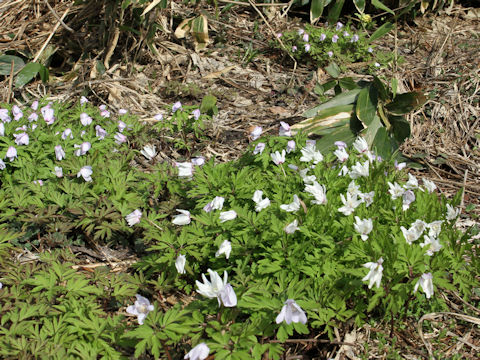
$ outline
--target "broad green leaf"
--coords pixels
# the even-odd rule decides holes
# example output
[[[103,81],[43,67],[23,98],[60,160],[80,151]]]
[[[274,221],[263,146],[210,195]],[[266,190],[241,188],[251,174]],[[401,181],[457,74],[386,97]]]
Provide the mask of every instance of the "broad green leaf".
[[[365,0],[353,0],[354,4],[357,9],[359,13],[363,14],[365,9]]]
[[[377,129],[373,143],[373,148],[374,148],[377,155],[379,155],[384,158],[388,158],[391,155],[392,151],[392,145],[391,140],[384,126]]]
[[[201,113],[207,114],[209,115],[213,115],[218,113],[218,108],[216,107],[217,99],[216,97],[210,94],[204,96],[201,103],[200,108]]]
[[[338,128],[327,136],[324,136],[316,142],[317,149],[322,152],[324,152],[330,149],[334,146],[335,141],[342,141],[348,144],[350,144],[355,140],[356,136],[350,129],[348,125]]]
[[[387,22],[381,26],[370,36],[369,41],[370,42],[372,42],[380,38],[389,32],[394,28],[394,25],[392,23],[388,22]]]
[[[25,66],[23,59],[17,56],[9,55],[3,55],[1,56],[0,57],[0,75],[2,75],[6,76],[10,75],[11,69],[11,64],[13,61],[14,65],[14,69],[13,70],[15,74],[17,72]]]
[[[375,137],[378,130],[379,129],[383,127],[383,126],[380,119],[378,115],[375,115],[373,120],[370,124],[366,129],[364,138],[370,147],[372,147],[374,142]]]
[[[403,118],[405,117],[401,116],[397,116],[390,115],[388,118],[392,126],[392,129],[393,135],[395,139],[398,143],[402,143],[405,139],[409,137],[411,133],[410,125],[408,121]]]
[[[328,108],[318,112],[316,116],[293,125],[290,129],[295,133],[301,130],[309,134],[326,135],[332,132],[335,128],[349,124],[354,108],[353,103],[348,105],[344,105]]]
[[[38,63],[31,62],[26,65],[22,69],[18,74],[15,80],[15,86],[20,88],[21,87],[22,87],[31,81],[41,70],[42,65]]]
[[[356,102],[356,114],[359,120],[363,122],[368,127],[376,115],[378,102],[376,89],[372,86],[361,89]]]
[[[312,24],[316,22],[319,19],[323,12],[324,6],[324,0],[313,0],[311,1],[310,14],[310,21]]]
[[[403,115],[408,113],[421,106],[426,102],[426,98],[424,94],[419,92],[408,92],[410,93],[405,93],[397,95],[393,101],[385,105],[385,107],[391,114],[396,115]]]
[[[378,0],[372,0],[372,5],[379,9],[383,10],[390,13],[390,14],[395,15],[395,13],[389,8],[381,2]]]
[[[324,103],[306,111],[302,116],[308,118],[316,116],[318,112],[330,108],[343,105],[353,104],[355,101],[361,89],[355,89],[343,93],[334,97],[328,101]]]
[[[351,90],[359,88],[358,84],[350,77],[345,77],[338,80],[338,83],[342,89]]]
[[[201,50],[206,48],[209,42],[208,29],[208,21],[206,15],[200,15],[193,20],[192,24],[191,33],[193,37],[195,45],[195,51]]]
[[[373,85],[373,86],[377,91],[379,96],[382,101],[385,101],[390,99],[390,97],[388,93],[388,90],[383,82],[376,76],[374,76]]]
[[[341,70],[335,62],[331,62],[325,69],[325,70],[328,74],[334,78],[338,78],[341,72]]]
[[[344,4],[345,0],[336,0],[335,3],[330,9],[328,16],[328,20],[331,24],[335,23],[338,19]]]
[[[397,93],[398,87],[398,79],[396,78],[392,78],[391,82],[391,86],[393,95],[393,98],[395,98]]]

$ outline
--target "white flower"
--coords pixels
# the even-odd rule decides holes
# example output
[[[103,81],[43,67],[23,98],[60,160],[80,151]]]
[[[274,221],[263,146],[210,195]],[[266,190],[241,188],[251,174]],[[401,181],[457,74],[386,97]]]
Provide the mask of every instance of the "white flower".
[[[176,165],[178,169],[178,176],[181,177],[192,177],[193,175],[193,164],[190,162],[186,162],[178,163],[177,161]]]
[[[102,126],[96,125],[95,128],[96,133],[96,137],[100,140],[103,140],[107,134],[106,130],[101,127]]]
[[[437,188],[435,184],[435,183],[427,179],[423,178],[422,177],[423,184],[425,188],[426,188],[429,193],[432,193]]]
[[[346,216],[348,216],[354,212],[355,208],[359,206],[359,205],[363,202],[356,197],[358,196],[353,196],[347,192],[346,197],[342,194],[340,194],[341,200],[344,205],[337,210],[342,213]]]
[[[23,133],[17,134],[12,135],[15,137],[15,143],[18,145],[28,145],[29,143],[29,137],[27,133],[25,132],[21,132]]]
[[[292,234],[296,231],[300,229],[298,226],[298,221],[296,218],[293,222],[285,226],[284,231],[288,234]]]
[[[303,162],[308,162],[313,161],[314,164],[317,164],[319,162],[323,161],[323,156],[320,151],[317,151],[316,146],[315,144],[311,143],[307,143],[305,147],[301,149],[302,156],[299,160]]]
[[[62,167],[57,167],[56,165],[54,168],[54,174],[59,178],[63,177],[63,171]]]
[[[408,175],[409,179],[407,182],[406,184],[405,182],[404,188],[408,190],[413,190],[418,188],[418,182],[417,178],[413,175],[409,173]]]
[[[348,160],[349,155],[345,149],[344,147],[339,147],[338,149],[334,151],[334,155],[337,157],[339,161],[343,163],[344,162]]]
[[[427,225],[424,221],[417,219],[413,224],[412,222],[411,228],[419,234],[419,236],[424,232],[427,226]]]
[[[407,230],[405,227],[401,226],[400,228],[407,243],[410,245],[420,237],[421,233],[420,233],[413,227],[412,227]]]
[[[353,144],[354,148],[360,153],[365,153],[370,150],[369,149],[368,144],[364,138],[360,137],[358,137]]]
[[[9,113],[8,109],[0,109],[0,120],[3,122],[7,123],[11,122],[11,118],[8,113]]]
[[[45,122],[49,125],[53,124],[53,123],[55,120],[54,114],[54,110],[47,105],[41,109],[41,112]]]
[[[127,222],[130,227],[140,222],[142,216],[142,212],[138,209],[136,209],[136,210],[129,214],[125,216],[125,218]]]
[[[250,133],[251,140],[254,141],[260,137],[262,133],[262,127],[256,125]]]
[[[227,240],[224,240],[220,246],[218,250],[215,255],[215,257],[219,257],[221,254],[225,254],[226,259],[229,259],[230,254],[232,249],[231,242]]]
[[[424,235],[424,242],[419,244],[422,248],[428,245],[430,245],[429,249],[426,251],[427,255],[431,256],[436,252],[441,251],[439,250],[443,247],[442,246],[437,238]]]
[[[291,140],[287,142],[287,145],[286,152],[289,153],[293,151],[295,151],[296,147],[296,144],[294,140]]]
[[[161,113],[154,115],[154,120],[158,121],[162,121],[163,119],[163,114],[159,114]]]
[[[280,123],[279,136],[292,136],[291,129],[290,130],[290,125],[282,121]]]
[[[118,110],[119,115],[123,115],[128,113],[128,110],[122,108]]]
[[[216,271],[212,271],[211,269],[207,269],[210,276],[210,282],[203,273],[202,276],[203,283],[196,281],[197,291],[200,294],[209,298],[217,298],[220,307],[221,303],[226,307],[234,307],[237,303],[237,299],[233,289],[230,284],[227,284],[228,276],[227,272],[224,270],[224,279],[221,278]]]
[[[205,158],[203,156],[199,156],[199,157],[192,158],[191,161],[194,166],[203,166],[205,163]]]
[[[346,176],[349,172],[349,170],[347,166],[343,165],[338,175],[341,176]]]
[[[406,163],[404,162],[398,163],[397,159],[396,161],[395,159],[394,166],[397,171],[399,171],[406,167]]]
[[[144,148],[139,152],[149,161],[151,161],[157,154],[155,145],[148,144],[144,146]]]
[[[254,155],[260,154],[264,151],[265,147],[265,143],[261,142],[259,142],[256,146],[253,152]]]
[[[74,148],[78,148],[79,149],[74,152],[76,156],[81,156],[86,154],[91,148],[91,143],[89,142],[84,142],[80,145],[76,144],[74,144]]]
[[[272,153],[270,154],[273,162],[277,165],[283,164],[285,161],[285,157],[286,153],[285,150],[282,150],[282,152],[277,151],[274,153]]]
[[[81,113],[80,116],[80,121],[83,126],[87,126],[91,124],[92,122],[92,118],[86,113]]]
[[[6,165],[2,159],[0,159],[0,170],[4,170],[6,167]]]
[[[209,212],[210,212],[213,210],[220,210],[223,208],[224,200],[226,200],[222,197],[218,196],[216,196],[213,200],[206,205],[204,206],[203,210],[208,213]]]
[[[363,278],[362,277],[362,281],[370,281],[368,287],[370,289],[372,288],[373,284],[376,284],[376,287],[379,288],[383,273],[383,269],[382,262],[383,264],[383,259],[382,257],[376,262],[369,262],[365,264],[363,264],[363,266],[369,269],[369,273]]]
[[[390,188],[388,192],[392,195],[391,196],[392,200],[396,200],[397,198],[402,197],[402,196],[405,191],[400,185],[395,182],[393,185],[391,182],[388,182],[389,188]]]
[[[287,299],[284,304],[279,314],[276,318],[276,323],[279,324],[284,321],[288,324],[301,322],[299,323],[306,324],[307,322],[307,318],[305,313],[299,305],[292,299]]]
[[[368,234],[373,230],[373,223],[371,218],[367,219],[361,219],[357,216],[355,216],[356,223],[354,224],[354,228],[357,232],[361,234],[361,239],[365,242],[368,238]]]
[[[136,297],[137,299],[133,305],[128,306],[126,310],[129,314],[137,316],[138,322],[141,326],[143,324],[144,320],[148,314],[149,312],[154,310],[154,306],[150,304],[149,300],[147,298],[140,296],[142,295],[137,294]]]
[[[455,220],[458,216],[460,212],[460,209],[458,208],[456,209],[449,204],[447,204],[447,210],[446,219],[450,221],[453,220]]]
[[[280,205],[280,208],[285,211],[290,212],[295,212],[299,210],[301,205],[300,200],[296,194],[294,194],[293,197],[293,202],[289,204],[284,204]]]
[[[175,266],[178,273],[181,274],[185,274],[185,267],[186,261],[186,257],[187,256],[179,254],[175,262]]]
[[[11,146],[9,146],[6,153],[5,158],[8,158],[10,162],[17,158],[17,151],[15,147]]]
[[[198,120],[201,115],[201,113],[200,109],[196,109],[192,111],[192,114],[195,120]]]
[[[87,98],[85,96],[81,96],[80,100],[80,104],[83,105],[84,105],[84,104],[89,102]],[[37,105],[38,107],[38,102]],[[33,104],[32,105],[33,107]]]
[[[58,161],[60,161],[65,158],[65,154],[64,150],[63,150],[61,145],[56,145],[54,149],[55,150],[55,154]]]
[[[204,343],[200,343],[193,348],[185,355],[184,359],[195,360],[204,360],[208,357],[210,348],[209,350],[208,346]]]
[[[126,127],[127,127],[126,123],[120,120],[119,120],[117,124],[118,129],[121,134]]]
[[[434,291],[432,279],[433,277],[431,273],[424,273],[417,282],[414,288],[414,292],[415,294],[417,290],[420,285],[422,289],[426,295],[427,299],[428,299],[433,295]]]
[[[347,193],[348,193],[352,196],[360,196],[361,192],[360,191],[360,185],[356,185],[355,181],[353,179],[349,184],[347,189]]]
[[[72,139],[73,139],[72,129],[68,128],[66,129],[62,132],[61,138],[64,140],[68,138],[69,136],[71,140]]]
[[[362,201],[363,202],[364,202],[366,207],[369,207],[373,202],[373,200],[375,193],[376,192],[372,191],[368,193],[359,193],[359,196]]]
[[[429,233],[427,234],[431,237],[433,237],[437,238],[440,234],[442,226],[443,221],[441,220],[437,220],[425,225],[429,228]]]
[[[314,175],[307,176],[307,172],[311,169],[307,168],[299,171],[299,173],[303,181],[306,185],[313,185],[316,180],[316,176]]]
[[[20,108],[16,105],[15,104],[12,108],[12,114],[14,115],[14,119],[15,121],[19,121],[23,116],[23,113]]]
[[[402,207],[403,211],[407,211],[405,210],[409,209],[411,203],[415,201],[416,198],[414,192],[411,190],[407,190],[403,193],[402,198]]]
[[[237,217],[237,213],[233,210],[228,210],[230,211],[221,212],[219,216],[220,221],[221,223],[235,219]]]
[[[369,173],[369,162],[367,161],[362,164],[361,165],[358,161],[353,167],[352,165],[349,175],[352,179],[356,179],[360,177],[368,177]]]
[[[182,108],[182,105],[180,101],[177,101],[177,103],[176,101],[172,107],[172,111],[173,113]]]
[[[121,133],[119,132],[118,131],[114,137],[115,141],[115,143],[119,145],[123,143],[127,142],[127,137]]]
[[[268,198],[262,199],[263,193],[264,192],[260,190],[256,190],[253,195],[252,200],[256,203],[256,207],[255,208],[256,212],[259,212],[264,209],[270,206],[270,201]]]
[[[178,214],[173,217],[172,223],[176,225],[185,225],[190,224],[191,220],[190,216],[190,212],[187,210],[177,209],[175,210],[181,214]]]
[[[326,193],[326,189],[324,185],[320,185],[318,182],[314,181],[312,185],[306,185],[305,187],[305,191],[313,195],[316,198],[310,203],[320,205],[328,203],[327,202]]]
[[[5,134],[5,127],[3,122],[0,122],[0,136],[4,136]]]

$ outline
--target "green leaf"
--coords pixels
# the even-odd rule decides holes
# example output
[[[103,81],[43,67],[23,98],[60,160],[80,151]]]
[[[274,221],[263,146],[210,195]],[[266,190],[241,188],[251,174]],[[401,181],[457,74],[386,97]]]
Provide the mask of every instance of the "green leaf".
[[[341,70],[335,62],[331,62],[325,69],[325,71],[331,76],[336,79],[337,78],[338,78],[341,72]]]
[[[383,127],[379,116],[375,115],[373,120],[369,125],[365,131],[365,134],[364,139],[366,140],[370,147],[372,147],[374,142],[375,137],[378,130]]]
[[[392,115],[388,117],[388,118],[392,126],[393,135],[395,139],[398,143],[402,143],[405,139],[409,137],[411,133],[410,125],[408,121],[407,121],[401,116],[392,116]]]
[[[15,80],[15,86],[20,88],[21,87],[22,87],[31,81],[41,70],[42,65],[38,63],[32,62],[30,62],[22,68],[22,69],[18,74]]]
[[[363,122],[367,127],[372,122],[376,114],[377,110],[377,104],[378,102],[376,89],[372,86],[361,89],[357,99],[356,106],[356,114],[359,120]]]
[[[365,0],[353,0],[355,6],[360,13],[363,14],[365,9]]]
[[[342,89],[351,90],[359,88],[358,84],[350,77],[345,77],[338,80],[338,83]]]
[[[377,76],[374,76],[373,87],[376,89],[381,100],[384,101],[390,100],[390,98],[387,87],[385,85]]]
[[[216,107],[217,99],[216,97],[210,94],[208,94],[203,97],[201,105],[200,104],[200,109],[201,113],[204,113],[212,116],[218,113],[218,108]]]
[[[10,55],[3,55],[1,56],[0,57],[0,75],[2,75],[6,76],[10,75],[11,69],[11,64],[13,61],[14,65],[14,69],[13,70],[15,74],[17,72],[25,66],[25,64],[22,58],[16,56]]]
[[[372,0],[372,5],[379,9],[383,10],[390,13],[390,14],[395,15],[395,13],[389,8],[381,2],[378,0]]]
[[[392,23],[388,22],[387,22],[381,26],[370,36],[369,41],[370,42],[372,42],[382,37],[389,32],[394,28],[394,25]]]
[[[391,86],[393,95],[393,98],[395,98],[397,93],[398,87],[398,79],[396,78],[392,78],[391,82]]]
[[[353,104],[337,106],[319,111],[315,117],[307,119],[299,123],[295,124],[291,127],[292,131],[295,133],[301,130],[309,134],[326,135],[332,132],[336,128],[349,124],[353,113]]]
[[[306,111],[302,116],[308,118],[316,116],[318,112],[330,108],[342,105],[346,105],[354,103],[361,89],[356,89],[345,92],[338,95],[326,102],[313,108]]]
[[[424,94],[419,92],[410,92],[408,93],[400,94],[396,96],[394,100],[390,103],[386,104],[385,108],[393,115],[403,115],[408,113],[421,106],[426,102],[426,98]]]
[[[333,23],[337,22],[338,19],[344,4],[345,0],[336,0],[334,5],[331,7],[328,15],[328,19],[329,23],[333,24]]]
[[[376,133],[375,136],[373,143],[373,147],[376,151],[376,154],[379,155],[384,158],[388,158],[391,155],[392,151],[392,144],[389,136],[387,131],[385,127],[380,127]]]
[[[313,0],[311,1],[310,14],[310,21],[312,24],[316,22],[319,19],[323,12],[324,6],[324,0]]]

